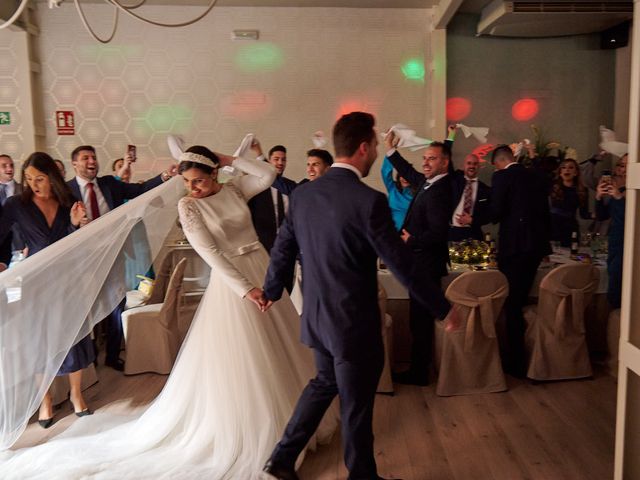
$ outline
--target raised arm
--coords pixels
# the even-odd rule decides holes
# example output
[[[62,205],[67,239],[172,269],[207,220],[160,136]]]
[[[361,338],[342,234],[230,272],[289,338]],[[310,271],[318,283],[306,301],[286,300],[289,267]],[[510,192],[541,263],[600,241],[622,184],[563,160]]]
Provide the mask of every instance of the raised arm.
[[[274,167],[268,163],[261,160],[249,160],[241,158],[237,158],[232,162],[232,166],[247,174],[247,175],[233,179],[234,183],[242,193],[246,200],[248,200],[271,186],[276,178],[276,172]]]
[[[419,188],[425,181],[425,175],[419,172],[407,161],[403,158],[396,149],[388,158],[393,167],[398,171],[399,175],[409,182],[414,188]]]
[[[194,199],[184,198],[179,201],[178,208],[180,221],[185,235],[194,249],[209,266],[224,278],[228,286],[240,297],[245,297],[249,292],[255,288],[244,276],[226,257],[223,251],[219,249],[215,242],[213,237],[205,225],[200,211]]]

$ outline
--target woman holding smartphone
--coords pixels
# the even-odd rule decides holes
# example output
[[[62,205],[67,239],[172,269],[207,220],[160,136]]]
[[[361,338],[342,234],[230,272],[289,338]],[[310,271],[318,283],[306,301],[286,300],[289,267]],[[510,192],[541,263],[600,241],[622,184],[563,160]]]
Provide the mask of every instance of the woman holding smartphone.
[[[623,254],[624,232],[626,170],[628,155],[624,154],[616,163],[613,176],[608,172],[604,172],[598,184],[596,191],[596,217],[600,222],[611,218],[608,241],[609,246],[608,251],[607,263],[609,279],[608,298],[609,302],[613,308],[619,308],[621,303],[622,268]]]

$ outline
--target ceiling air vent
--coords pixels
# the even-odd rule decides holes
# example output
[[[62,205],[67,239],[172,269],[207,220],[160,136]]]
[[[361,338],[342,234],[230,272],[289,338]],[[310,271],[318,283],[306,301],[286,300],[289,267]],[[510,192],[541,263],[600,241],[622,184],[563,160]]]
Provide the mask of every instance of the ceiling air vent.
[[[487,35],[511,37],[541,37],[564,36],[600,32],[614,26],[631,19],[633,15],[633,1],[596,2],[584,1],[569,2],[557,1],[529,2],[495,0],[482,10],[482,14],[477,29],[478,35]]]

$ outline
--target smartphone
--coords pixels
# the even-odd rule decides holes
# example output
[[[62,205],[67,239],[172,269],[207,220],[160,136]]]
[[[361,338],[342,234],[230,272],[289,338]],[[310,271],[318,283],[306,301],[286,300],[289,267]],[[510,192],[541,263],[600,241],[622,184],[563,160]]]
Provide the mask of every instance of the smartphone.
[[[602,173],[601,177],[601,181],[602,181],[608,184],[612,184],[612,180],[611,171],[609,170],[603,170]]]
[[[130,155],[132,163],[133,162],[135,162],[137,158],[137,150],[135,145],[128,145],[127,149],[127,153]]]

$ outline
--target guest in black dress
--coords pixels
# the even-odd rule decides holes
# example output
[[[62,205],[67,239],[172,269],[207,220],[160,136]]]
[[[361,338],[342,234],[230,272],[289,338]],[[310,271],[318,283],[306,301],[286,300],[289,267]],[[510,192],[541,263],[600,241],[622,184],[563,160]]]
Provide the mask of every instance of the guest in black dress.
[[[588,192],[580,177],[580,170],[576,161],[572,159],[566,159],[560,163],[557,176],[553,183],[550,198],[550,206],[552,233],[551,240],[560,242],[562,247],[570,247],[573,231],[580,235],[577,211],[584,220],[593,218],[588,209]]]
[[[75,202],[71,190],[64,181],[54,160],[46,153],[36,152],[31,155],[24,164],[22,170],[23,193],[7,199],[0,217],[0,243],[9,233],[13,225],[17,223],[28,249],[28,254],[34,254],[69,234],[88,222],[84,205],[80,202]],[[71,348],[56,375],[69,375],[70,391],[70,400],[77,416],[84,416],[92,413],[87,406],[81,392],[82,370],[91,364],[95,358],[95,351],[91,340],[88,335]],[[45,429],[52,424],[53,410],[51,394],[47,392],[40,407],[39,422]]]

